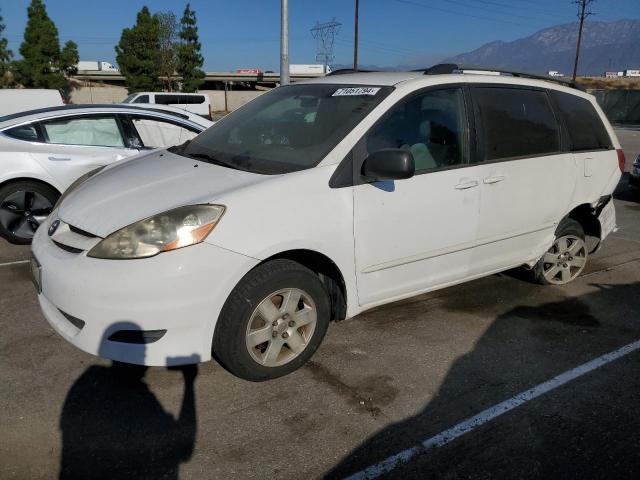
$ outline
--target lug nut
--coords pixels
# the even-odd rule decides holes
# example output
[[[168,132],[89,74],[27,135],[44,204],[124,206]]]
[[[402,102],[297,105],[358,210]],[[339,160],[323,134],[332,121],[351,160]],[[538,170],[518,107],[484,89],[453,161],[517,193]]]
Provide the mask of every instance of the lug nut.
[[[295,323],[292,319],[291,322],[290,320],[288,324],[289,326],[290,327],[294,327],[295,325]]]
[[[277,331],[274,330],[272,333],[272,337],[274,338],[277,337],[278,334]]]
[[[290,315],[287,313],[285,313],[282,318],[286,320],[287,319],[288,319]]]
[[[283,340],[284,339],[287,339],[289,336],[290,335],[286,332],[285,331],[282,335]]]
[[[566,263],[564,264],[563,265],[564,268],[568,268],[568,264]]]
[[[275,319],[272,323],[272,327],[273,325],[274,327],[278,325],[278,321],[276,320]]]

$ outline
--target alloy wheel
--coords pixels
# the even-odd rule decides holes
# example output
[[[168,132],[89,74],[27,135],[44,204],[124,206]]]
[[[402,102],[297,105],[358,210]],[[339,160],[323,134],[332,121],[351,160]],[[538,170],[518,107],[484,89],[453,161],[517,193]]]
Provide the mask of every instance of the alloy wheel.
[[[587,252],[586,245],[583,239],[573,235],[567,235],[556,239],[552,246],[543,257],[543,276],[548,283],[559,285],[568,283],[577,277],[585,267],[587,258]]]
[[[270,294],[260,302],[252,314],[248,323],[246,333],[246,346],[252,358],[258,363],[267,367],[275,367],[283,365],[291,361],[304,351],[312,338],[316,327],[317,319],[317,310],[313,299],[304,291],[294,288],[288,288]]]
[[[38,192],[30,191],[21,191],[19,190],[2,199],[0,205],[0,222],[3,228],[17,237],[27,239],[32,238],[37,228],[47,217],[51,213],[53,206],[51,202],[44,196]]]

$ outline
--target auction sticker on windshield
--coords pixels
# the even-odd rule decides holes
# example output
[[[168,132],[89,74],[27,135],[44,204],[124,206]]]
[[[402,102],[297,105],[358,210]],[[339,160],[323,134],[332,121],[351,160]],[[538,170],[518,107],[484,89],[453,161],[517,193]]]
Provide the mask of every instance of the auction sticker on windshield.
[[[346,88],[340,88],[334,92],[332,96],[356,96],[367,95],[371,96],[375,95],[381,89],[378,87],[350,87]]]

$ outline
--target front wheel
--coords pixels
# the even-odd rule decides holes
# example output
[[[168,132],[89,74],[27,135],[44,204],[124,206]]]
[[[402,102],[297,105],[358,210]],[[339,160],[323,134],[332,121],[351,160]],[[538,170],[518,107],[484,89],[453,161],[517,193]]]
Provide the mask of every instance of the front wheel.
[[[223,366],[238,377],[252,381],[262,381],[282,376],[292,372],[304,364],[313,354],[320,344],[326,332],[330,317],[329,297],[323,285],[316,274],[298,263],[284,259],[278,259],[258,266],[244,277],[230,295],[223,308],[215,330],[213,342],[213,354]]]
[[[581,274],[586,265],[588,254],[584,231],[580,223],[572,219],[565,219],[558,226],[555,239],[551,247],[538,262],[534,268],[535,280],[539,283],[547,285],[563,285],[572,281]]]
[[[13,244],[30,244],[37,228],[47,217],[51,212],[59,196],[58,192],[48,185],[31,181],[19,181],[5,185],[0,189],[0,235]]]

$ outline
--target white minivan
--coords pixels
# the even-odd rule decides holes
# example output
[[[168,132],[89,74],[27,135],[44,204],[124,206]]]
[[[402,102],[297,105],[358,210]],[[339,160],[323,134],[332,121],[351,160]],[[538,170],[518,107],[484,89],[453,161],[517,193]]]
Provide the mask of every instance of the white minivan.
[[[61,106],[65,103],[60,91],[53,89],[0,89],[0,117],[30,110],[42,108]]]
[[[175,365],[215,358],[228,370],[244,379],[259,381],[284,375],[303,365],[320,345],[331,320],[345,319],[377,306],[516,267],[528,269],[533,279],[544,284],[564,285],[580,275],[590,254],[585,236],[602,241],[616,227],[612,195],[625,160],[614,132],[592,96],[569,86],[516,75],[473,75],[440,66],[423,72],[334,74],[311,81],[277,88],[240,108],[186,144],[154,152],[88,174],[69,188],[44,225],[37,230],[32,249],[32,270],[42,312],[56,331],[75,346],[103,358],[148,365]]]
[[[129,95],[124,99],[122,103],[142,104],[150,104],[167,105],[183,109],[202,116],[211,120],[211,108],[209,95],[200,93],[176,93],[154,92],[138,92]]]

